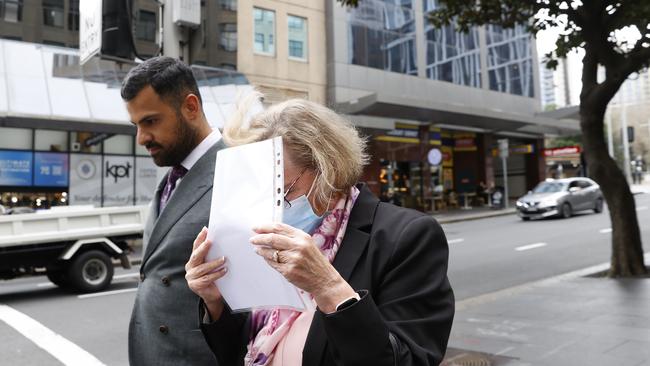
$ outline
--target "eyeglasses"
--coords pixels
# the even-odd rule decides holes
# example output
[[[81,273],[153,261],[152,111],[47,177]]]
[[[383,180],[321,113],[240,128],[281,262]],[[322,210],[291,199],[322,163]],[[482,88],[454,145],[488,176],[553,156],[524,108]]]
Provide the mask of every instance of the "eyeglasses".
[[[291,192],[292,192],[294,186],[302,176],[306,170],[307,169],[303,169],[302,171],[296,179],[290,184],[289,188],[285,190],[284,197],[284,206],[285,208],[289,208],[291,207],[291,203],[290,202],[287,198],[287,195]]]

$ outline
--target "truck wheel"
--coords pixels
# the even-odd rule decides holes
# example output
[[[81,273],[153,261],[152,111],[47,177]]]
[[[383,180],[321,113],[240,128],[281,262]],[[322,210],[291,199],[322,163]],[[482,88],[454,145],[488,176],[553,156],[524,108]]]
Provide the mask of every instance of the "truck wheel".
[[[68,279],[73,288],[82,292],[96,292],[105,289],[110,283],[112,279],[114,271],[110,257],[102,251],[94,250],[82,253],[74,258],[68,270]]]
[[[59,287],[64,289],[69,287],[69,282],[68,280],[65,272],[61,270],[47,270],[46,274],[48,279],[53,283]]]

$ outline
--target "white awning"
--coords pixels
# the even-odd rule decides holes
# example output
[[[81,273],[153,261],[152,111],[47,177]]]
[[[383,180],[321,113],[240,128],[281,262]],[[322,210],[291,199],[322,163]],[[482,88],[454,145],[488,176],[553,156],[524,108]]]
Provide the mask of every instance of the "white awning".
[[[14,118],[126,125],[130,125],[129,118],[120,93],[122,79],[135,64],[123,64],[94,58],[81,67],[79,63],[79,51],[75,49],[0,39],[0,119]],[[236,71],[192,65],[192,69],[197,80],[203,101],[203,106],[208,120],[214,127],[222,128],[225,120],[235,107],[235,100],[240,93],[248,93],[252,88],[244,75]]]

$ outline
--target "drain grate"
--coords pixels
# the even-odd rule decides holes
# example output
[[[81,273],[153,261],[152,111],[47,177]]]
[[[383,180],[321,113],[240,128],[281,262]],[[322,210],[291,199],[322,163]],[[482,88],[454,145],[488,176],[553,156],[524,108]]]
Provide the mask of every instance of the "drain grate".
[[[485,355],[480,354],[476,353],[462,353],[447,359],[443,362],[441,366],[492,366],[491,360]]]

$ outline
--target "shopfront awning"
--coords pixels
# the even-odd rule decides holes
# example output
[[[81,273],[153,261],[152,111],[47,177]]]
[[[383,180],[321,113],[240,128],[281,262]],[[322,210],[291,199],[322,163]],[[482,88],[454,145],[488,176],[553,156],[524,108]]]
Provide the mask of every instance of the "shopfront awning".
[[[428,121],[434,124],[438,122],[447,125],[454,125],[460,128],[467,127],[493,133],[513,134],[550,135],[571,135],[579,132],[579,122],[572,118],[552,118],[534,113],[528,114],[514,113],[508,111],[474,107],[471,101],[464,105],[451,104],[429,100],[424,103],[418,103],[417,99],[412,98],[399,100],[391,98],[389,94],[373,93],[349,102],[338,103],[336,109],[343,113],[354,115],[359,114],[392,118],[398,120]]]
[[[0,39],[0,126],[83,130],[122,133],[133,130],[126,109],[120,95],[120,86],[125,75],[135,64],[123,64],[94,58],[82,66],[79,62],[79,51],[75,49]],[[198,82],[207,119],[215,127],[220,128],[234,109],[237,96],[252,89],[244,75],[235,71],[193,65],[192,69]]]

